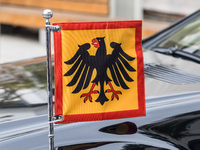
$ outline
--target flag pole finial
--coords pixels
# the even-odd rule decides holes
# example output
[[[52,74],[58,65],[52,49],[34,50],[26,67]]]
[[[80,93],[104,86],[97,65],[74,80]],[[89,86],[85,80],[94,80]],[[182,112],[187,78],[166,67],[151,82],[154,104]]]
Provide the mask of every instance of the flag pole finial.
[[[60,31],[61,29],[62,28],[58,25],[54,26],[50,24],[50,20],[53,16],[53,12],[49,9],[45,9],[43,12],[43,18],[47,19],[46,20],[46,25],[45,26],[47,30],[47,28],[51,31]]]
[[[43,12],[43,18],[48,19],[52,18],[53,16],[53,14],[51,10],[49,9],[45,9]]]

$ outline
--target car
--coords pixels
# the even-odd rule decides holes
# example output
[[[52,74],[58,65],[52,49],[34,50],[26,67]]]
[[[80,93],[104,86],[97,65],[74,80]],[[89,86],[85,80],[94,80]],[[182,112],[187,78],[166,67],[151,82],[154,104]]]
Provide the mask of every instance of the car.
[[[140,117],[99,121],[59,124],[55,124],[55,150],[71,150],[94,149],[103,150],[108,149],[133,150],[131,149],[144,150],[200,150],[200,68],[200,10],[173,24],[162,31],[148,38],[143,40],[145,79],[146,116]],[[1,64],[0,89],[1,106],[0,141],[0,150],[44,150],[48,149],[49,144],[48,139],[47,104],[47,98],[45,93],[46,85],[45,62],[45,57],[11,63]],[[22,114],[23,118],[19,119]]]

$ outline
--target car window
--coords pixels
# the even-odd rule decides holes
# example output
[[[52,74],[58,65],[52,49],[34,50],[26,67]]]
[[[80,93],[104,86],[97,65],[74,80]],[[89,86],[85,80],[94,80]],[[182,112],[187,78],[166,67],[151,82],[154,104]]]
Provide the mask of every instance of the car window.
[[[168,38],[159,44],[158,47],[170,48],[171,47],[177,46],[179,50],[182,50],[191,53],[195,55],[200,56],[200,17],[198,17],[190,23],[184,26],[180,29],[178,30]]]

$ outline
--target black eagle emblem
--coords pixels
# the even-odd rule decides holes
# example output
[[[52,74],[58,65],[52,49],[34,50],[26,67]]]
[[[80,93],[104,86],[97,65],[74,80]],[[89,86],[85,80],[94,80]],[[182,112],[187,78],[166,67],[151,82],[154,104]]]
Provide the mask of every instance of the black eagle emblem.
[[[92,98],[91,94],[99,94],[98,98],[94,101],[99,102],[103,105],[106,101],[110,100],[106,97],[105,93],[109,93],[112,92],[111,101],[115,98],[119,99],[118,95],[123,93],[120,91],[115,91],[111,83],[114,82],[115,86],[120,86],[124,89],[130,89],[125,82],[133,82],[133,79],[129,76],[127,72],[132,72],[136,71],[127,61],[132,61],[136,58],[134,58],[125,53],[121,47],[121,43],[111,42],[109,47],[113,48],[112,54],[107,55],[105,42],[104,39],[106,37],[98,37],[92,40],[92,44],[97,50],[95,56],[90,55],[88,51],[91,46],[88,42],[82,45],[78,45],[78,49],[75,55],[69,60],[64,63],[72,66],[63,76],[69,76],[73,75],[72,80],[66,86],[73,86],[77,83],[76,87],[72,93],[79,93],[82,89],[86,89],[89,85],[90,81],[92,83],[92,87],[88,93],[84,93],[80,96],[84,98],[84,103],[88,100],[92,103]],[[92,82],[91,79],[94,69],[96,69],[96,76]],[[104,82],[110,86],[110,89],[104,89]],[[100,85],[100,91],[94,90],[94,87]],[[107,69],[109,69],[111,74],[111,79],[107,74]]]

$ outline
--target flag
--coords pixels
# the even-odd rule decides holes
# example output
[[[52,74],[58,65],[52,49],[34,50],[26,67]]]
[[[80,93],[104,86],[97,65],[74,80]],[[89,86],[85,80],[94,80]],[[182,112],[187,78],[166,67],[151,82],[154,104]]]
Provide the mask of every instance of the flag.
[[[141,21],[109,21],[107,22],[89,22],[67,23],[56,23],[52,24],[61,26],[61,31],[57,32],[54,32],[55,82],[55,116],[62,115],[64,120],[58,123],[79,122],[126,118],[144,116],[146,112],[145,109],[144,74],[144,69],[142,48],[141,35]]]

